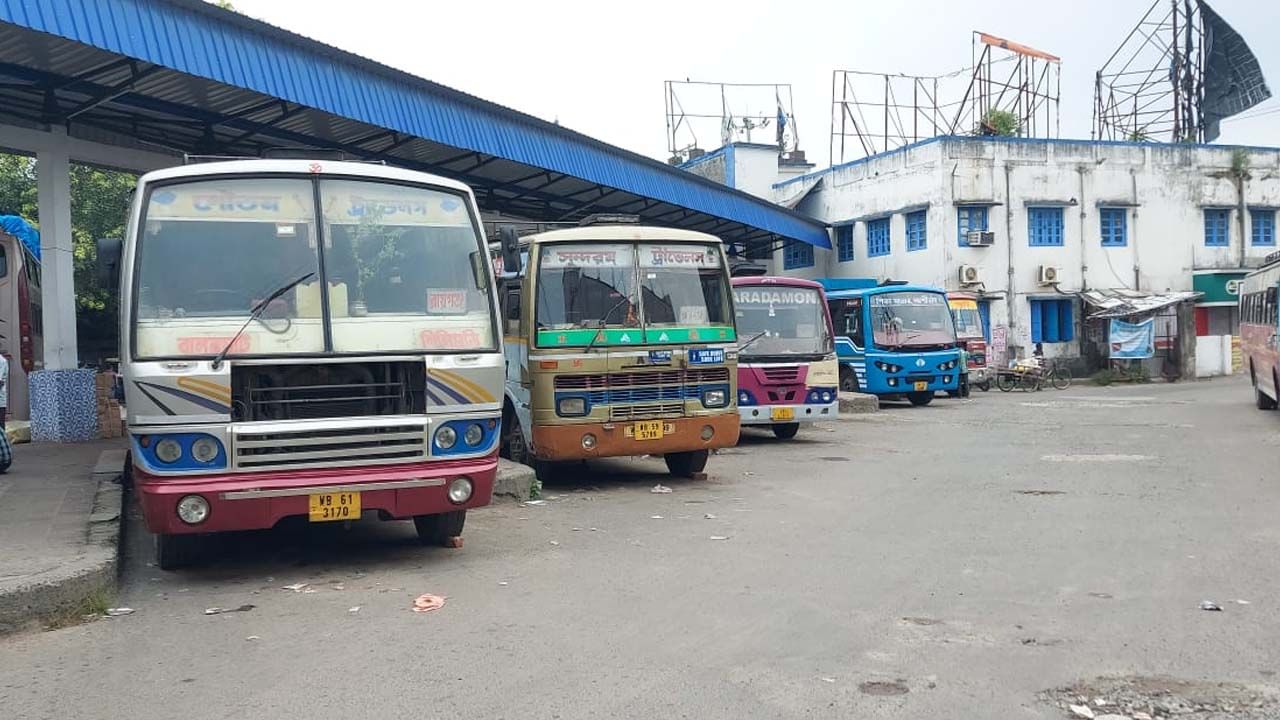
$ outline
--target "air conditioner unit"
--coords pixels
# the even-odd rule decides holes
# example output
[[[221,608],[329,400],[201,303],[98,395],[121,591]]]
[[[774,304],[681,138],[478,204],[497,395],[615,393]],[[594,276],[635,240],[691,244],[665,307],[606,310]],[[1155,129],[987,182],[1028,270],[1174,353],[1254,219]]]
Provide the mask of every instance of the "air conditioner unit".
[[[980,271],[978,267],[970,265],[961,265],[959,268],[959,280],[962,285],[969,285],[980,284],[982,281]]]
[[[1043,265],[1039,267],[1039,284],[1047,286],[1050,285],[1055,285],[1060,282],[1059,275],[1059,268],[1054,266]]]
[[[994,231],[987,231],[971,230],[966,232],[965,236],[967,245],[971,247],[985,247],[994,245]]]

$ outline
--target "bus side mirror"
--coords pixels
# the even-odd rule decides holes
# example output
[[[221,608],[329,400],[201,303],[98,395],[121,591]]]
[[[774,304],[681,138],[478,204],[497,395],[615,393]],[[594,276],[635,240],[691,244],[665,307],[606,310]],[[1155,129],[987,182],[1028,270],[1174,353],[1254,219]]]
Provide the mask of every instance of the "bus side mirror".
[[[515,228],[510,226],[501,226],[499,230],[499,234],[504,273],[518,274],[522,271],[521,262],[521,257],[518,246],[519,238]]]
[[[484,258],[479,251],[470,253],[469,259],[475,285],[476,289],[484,289],[488,287],[488,274]]]
[[[105,290],[117,290],[119,286],[121,256],[122,252],[122,240],[118,238],[104,238],[96,240],[97,250],[97,258],[96,265],[98,285]]]

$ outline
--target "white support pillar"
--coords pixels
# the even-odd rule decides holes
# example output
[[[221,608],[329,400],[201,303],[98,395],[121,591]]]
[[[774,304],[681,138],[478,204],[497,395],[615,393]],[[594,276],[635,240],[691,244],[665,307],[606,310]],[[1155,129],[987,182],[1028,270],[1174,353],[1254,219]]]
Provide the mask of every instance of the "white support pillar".
[[[39,226],[42,270],[44,368],[50,370],[74,369],[78,366],[73,251],[70,198],[70,157],[65,144],[55,143],[37,152]]]

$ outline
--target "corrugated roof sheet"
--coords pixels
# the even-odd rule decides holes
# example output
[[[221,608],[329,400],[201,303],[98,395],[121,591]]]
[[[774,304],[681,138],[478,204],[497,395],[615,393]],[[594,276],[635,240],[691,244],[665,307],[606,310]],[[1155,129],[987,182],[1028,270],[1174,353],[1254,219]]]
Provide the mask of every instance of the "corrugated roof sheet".
[[[831,247],[824,224],[786,209],[547,122],[474,97],[197,0],[0,0],[0,20],[231,86],[251,90],[358,121],[571,176],[745,224],[821,247]],[[218,98],[190,97],[189,102],[206,103]]]
[[[1188,291],[1152,293],[1122,289],[1108,289],[1106,290],[1091,290],[1081,293],[1081,297],[1096,310],[1088,315],[1093,319],[1122,318],[1150,313],[1171,305],[1199,297],[1203,293]]]

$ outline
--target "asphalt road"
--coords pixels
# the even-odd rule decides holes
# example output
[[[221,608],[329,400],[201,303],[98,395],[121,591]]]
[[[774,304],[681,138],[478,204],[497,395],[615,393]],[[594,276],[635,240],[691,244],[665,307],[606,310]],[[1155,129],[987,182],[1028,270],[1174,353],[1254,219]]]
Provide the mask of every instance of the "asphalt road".
[[[0,639],[0,715],[15,718],[601,718],[887,717],[1062,718],[1065,711],[1038,698],[1040,691],[1102,676],[1154,676],[1275,687],[1280,666],[1280,472],[1280,414],[1255,411],[1245,383],[1222,380],[1190,384],[979,395],[969,401],[939,399],[929,408],[898,407],[808,430],[789,443],[748,431],[743,446],[711,459],[709,481],[671,481],[653,458],[600,463],[562,486],[547,488],[544,506],[505,504],[471,514],[461,550],[418,548],[406,522],[306,527],[232,537],[204,569],[167,574],[149,565],[149,539],[134,514],[127,528],[122,604],[137,612],[65,629]],[[426,592],[447,596],[447,605],[434,613],[411,613],[413,597]],[[1222,613],[1197,609],[1202,599],[1219,602]],[[206,607],[253,609],[209,616]],[[674,488],[669,495],[649,491],[657,481]],[[314,593],[280,589],[304,581]]]

